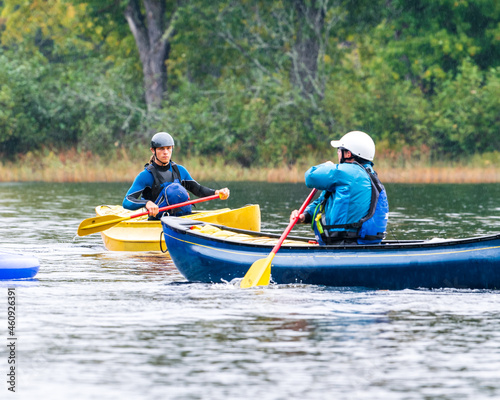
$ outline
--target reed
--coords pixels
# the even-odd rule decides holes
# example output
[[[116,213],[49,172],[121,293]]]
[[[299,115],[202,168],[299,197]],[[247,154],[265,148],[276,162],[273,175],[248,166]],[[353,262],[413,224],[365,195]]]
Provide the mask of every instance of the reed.
[[[500,182],[500,168],[473,168],[461,166],[454,166],[452,167],[420,167],[408,169],[394,168],[378,168],[378,174],[383,182],[402,183],[496,183]]]
[[[27,182],[34,181],[57,182],[132,182],[147,160],[147,155],[138,152],[138,156],[119,148],[114,154],[104,157],[73,151],[55,153],[50,151],[43,154],[26,153],[14,162],[0,161],[0,182]],[[428,165],[430,163],[415,161],[399,165],[389,160],[375,165],[382,182],[388,183],[500,183],[500,170],[499,163],[491,162],[478,166],[454,164]],[[309,155],[298,161],[293,165],[285,165],[269,168],[262,167],[250,168],[226,164],[222,159],[209,159],[200,157],[176,158],[177,162],[187,167],[194,178],[199,181],[249,181],[290,182],[295,183],[304,181],[304,173],[310,166],[326,161],[323,157]]]

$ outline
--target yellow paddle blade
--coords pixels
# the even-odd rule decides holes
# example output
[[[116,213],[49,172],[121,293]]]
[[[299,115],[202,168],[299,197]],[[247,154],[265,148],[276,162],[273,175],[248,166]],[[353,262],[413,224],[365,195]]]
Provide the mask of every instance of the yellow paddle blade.
[[[271,264],[274,257],[275,253],[271,252],[265,259],[260,259],[254,262],[250,268],[245,275],[240,284],[240,288],[247,288],[255,286],[265,286],[269,285],[271,272]]]
[[[115,225],[122,221],[131,218],[129,217],[119,217],[115,215],[107,215],[103,216],[98,216],[90,218],[83,220],[80,224],[77,232],[78,236],[84,236],[89,235],[93,233],[100,232],[110,228]]]

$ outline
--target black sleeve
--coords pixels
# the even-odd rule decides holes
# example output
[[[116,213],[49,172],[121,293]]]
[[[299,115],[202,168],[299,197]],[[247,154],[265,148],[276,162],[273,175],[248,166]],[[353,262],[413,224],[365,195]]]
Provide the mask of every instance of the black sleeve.
[[[188,181],[182,181],[182,184],[185,188],[187,190],[194,194],[195,196],[200,197],[205,197],[210,196],[215,194],[215,190],[201,185],[197,182],[194,180],[190,180]]]

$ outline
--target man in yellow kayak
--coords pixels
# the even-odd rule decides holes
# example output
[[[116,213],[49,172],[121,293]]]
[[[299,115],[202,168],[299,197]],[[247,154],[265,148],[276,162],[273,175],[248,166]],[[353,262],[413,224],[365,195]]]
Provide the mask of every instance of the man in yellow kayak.
[[[199,197],[205,197],[218,194],[223,201],[229,197],[230,193],[228,188],[216,190],[203,186],[193,179],[185,167],[177,164],[171,160],[174,146],[174,140],[171,135],[166,132],[158,132],[152,137],[150,149],[152,153],[151,159],[142,172],[137,175],[132,185],[127,192],[122,204],[125,209],[135,210],[144,207],[148,210],[150,216],[159,219],[163,213],[158,213],[159,208],[188,201],[189,197],[188,191]],[[191,214],[191,205],[170,210],[170,214],[176,216]]]
[[[323,191],[319,198],[310,204],[301,215],[295,209],[291,215],[291,219],[299,217],[299,222],[311,223],[317,240],[319,244],[371,244],[380,243],[385,236],[389,210],[386,192],[384,187],[373,168],[373,161],[375,154],[375,144],[369,135],[360,131],[353,131],[346,134],[339,140],[330,141],[332,146],[337,149],[339,163],[335,164],[330,161],[310,168],[305,174],[305,182],[307,187]]]

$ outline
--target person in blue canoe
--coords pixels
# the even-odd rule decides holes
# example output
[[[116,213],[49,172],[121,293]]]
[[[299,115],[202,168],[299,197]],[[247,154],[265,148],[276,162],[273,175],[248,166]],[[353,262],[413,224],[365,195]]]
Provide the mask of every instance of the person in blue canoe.
[[[144,207],[148,210],[150,218],[160,219],[164,212],[157,211],[163,207],[188,201],[189,197],[188,191],[199,197],[205,197],[218,194],[223,201],[229,197],[230,193],[228,188],[216,190],[203,186],[194,180],[184,166],[175,163],[171,159],[174,146],[174,140],[168,132],[158,132],[151,138],[151,149],[152,155],[149,163],[145,165],[144,170],[137,175],[132,185],[127,192],[122,204],[125,209],[134,210]],[[191,214],[191,204],[183,207],[168,210],[169,214],[176,216]]]
[[[374,244],[379,243],[385,238],[389,209],[387,195],[384,187],[373,168],[373,161],[375,154],[375,143],[369,135],[360,131],[353,131],[346,134],[339,140],[330,141],[333,148],[337,148],[338,159],[339,163],[335,164],[330,161],[310,168],[305,174],[305,182],[307,187],[322,190],[321,195],[305,209],[304,214],[298,215],[298,210],[292,211],[290,219],[298,218],[297,222],[306,223],[311,223],[318,243],[322,245],[335,244]]]

